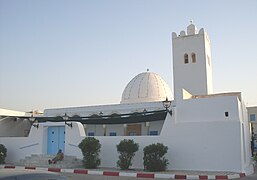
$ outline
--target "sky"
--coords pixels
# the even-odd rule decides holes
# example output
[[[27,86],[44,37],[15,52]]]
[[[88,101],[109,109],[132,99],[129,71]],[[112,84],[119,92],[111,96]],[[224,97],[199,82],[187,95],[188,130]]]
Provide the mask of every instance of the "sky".
[[[0,108],[22,111],[43,110],[47,108],[113,104],[119,103],[124,89],[129,81],[138,74],[149,70],[158,74],[164,79],[173,91],[172,53],[171,40],[171,32],[179,34],[181,30],[185,30],[191,19],[198,29],[203,28],[207,31],[211,42],[214,93],[227,92],[241,92],[247,106],[257,106],[257,0],[217,0],[213,1],[199,0],[190,1],[182,0],[45,0],[0,0]]]

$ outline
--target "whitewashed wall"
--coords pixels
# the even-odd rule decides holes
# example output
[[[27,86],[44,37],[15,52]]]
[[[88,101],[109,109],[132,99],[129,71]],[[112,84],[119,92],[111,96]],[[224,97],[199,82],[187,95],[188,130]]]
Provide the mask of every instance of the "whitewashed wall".
[[[138,168],[143,168],[143,148],[151,143],[161,142],[169,148],[166,158],[168,158],[170,163],[168,169],[187,170],[229,171],[250,173],[252,170],[249,159],[249,129],[247,129],[247,121],[243,115],[239,118],[240,112],[244,114],[244,108],[241,104],[236,96],[231,96],[227,97],[214,97],[210,98],[186,100],[183,104],[172,108],[173,112],[173,116],[167,116],[160,136],[97,136],[102,146],[101,151],[101,167],[116,167],[116,163],[118,156],[116,149],[116,145],[123,139],[132,139],[139,144],[140,148],[134,159],[133,167]],[[5,144],[8,150],[8,154],[7,161],[11,163],[31,154],[45,154],[47,145],[46,141],[46,137],[47,126],[60,125],[60,123],[42,123],[38,129],[32,128],[29,138],[0,138],[0,143]],[[85,136],[84,128],[82,124],[73,122],[73,128],[66,126],[65,143],[65,154],[72,155],[82,158],[81,151],[77,146]],[[224,118],[224,111],[229,111],[229,118]],[[26,145],[33,145],[33,146],[24,148]]]
[[[177,120],[180,122],[201,122],[222,121],[239,121],[238,99],[234,96],[215,96],[217,97],[201,98],[184,100],[179,103],[177,103]],[[225,116],[225,112],[228,112],[228,117]]]

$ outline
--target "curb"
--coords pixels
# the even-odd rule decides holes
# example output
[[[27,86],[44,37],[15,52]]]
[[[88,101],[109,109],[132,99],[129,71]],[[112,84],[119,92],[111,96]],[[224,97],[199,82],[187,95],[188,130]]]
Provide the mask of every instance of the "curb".
[[[140,178],[153,178],[174,179],[179,179],[181,180],[186,179],[211,180],[209,179],[221,180],[232,179],[245,177],[247,175],[244,173],[237,173],[229,175],[192,175],[172,174],[155,173],[129,172],[109,171],[101,171],[82,169],[69,169],[53,168],[51,167],[47,168],[43,168],[32,166],[26,166],[24,167],[22,166],[7,165],[0,167],[0,168],[19,169],[37,170],[41,170],[60,173],[61,172],[67,173],[84,174],[96,175],[111,176],[135,177]]]

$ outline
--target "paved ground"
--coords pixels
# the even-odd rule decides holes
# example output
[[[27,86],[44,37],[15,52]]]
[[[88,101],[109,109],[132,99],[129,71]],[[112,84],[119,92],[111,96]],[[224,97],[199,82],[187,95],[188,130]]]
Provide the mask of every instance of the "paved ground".
[[[89,170],[83,169],[65,169],[50,167],[46,168],[36,167],[8,165],[5,165],[0,167],[0,168],[29,169],[36,169],[48,171],[59,172],[65,175],[70,180],[89,179],[98,180],[119,180],[145,180],[145,178],[158,179],[156,180],[175,179],[229,179],[252,180],[257,180],[257,168],[255,168],[255,173],[246,177],[238,178],[242,175],[243,176],[244,174],[240,174],[229,172],[216,172],[194,171],[169,171],[152,173],[150,172],[145,172],[141,170],[136,170],[122,171],[117,169],[113,169],[109,168]]]
[[[122,177],[108,176],[92,175],[75,174],[67,173],[61,173],[64,174],[67,178],[68,176],[68,180],[83,180],[81,179],[86,180],[146,180],[146,178],[142,178],[130,177]],[[153,180],[166,180],[164,179],[159,179],[161,178],[157,179],[156,178]]]
[[[86,174],[88,175],[82,174],[66,173],[61,173],[64,174],[70,180],[82,180],[80,179],[89,180],[146,180],[146,178],[127,177],[123,177],[119,176],[120,177],[110,176],[104,176],[96,175],[92,175]],[[257,180],[257,171],[255,171],[255,173],[246,177],[234,179],[237,180]],[[155,180],[164,180],[166,179],[160,178],[155,178]],[[191,178],[186,178],[189,179]]]
[[[255,167],[255,172],[253,173],[255,174],[249,175],[246,177],[240,178],[240,179],[241,180],[257,180],[257,167]],[[234,180],[240,180],[238,179],[236,179]]]

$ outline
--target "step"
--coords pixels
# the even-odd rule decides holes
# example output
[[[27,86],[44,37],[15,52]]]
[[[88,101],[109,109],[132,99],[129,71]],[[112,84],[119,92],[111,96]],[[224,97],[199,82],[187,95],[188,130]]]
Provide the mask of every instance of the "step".
[[[59,161],[55,164],[51,164],[49,165],[48,161],[49,159],[53,159],[56,156],[54,155],[37,154],[33,154],[30,156],[26,156],[25,159],[21,159],[18,163],[15,164],[20,165],[30,166],[45,167],[50,167],[67,168],[83,168],[83,164],[81,159],[79,159],[75,156],[69,156],[65,155],[63,160],[61,161]]]

